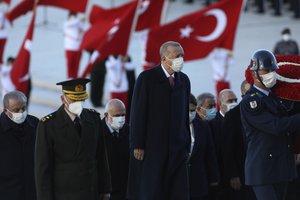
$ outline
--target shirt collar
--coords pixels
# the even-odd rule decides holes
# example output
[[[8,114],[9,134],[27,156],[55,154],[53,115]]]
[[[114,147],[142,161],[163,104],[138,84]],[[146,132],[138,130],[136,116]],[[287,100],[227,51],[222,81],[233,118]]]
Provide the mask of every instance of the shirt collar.
[[[119,130],[113,130],[110,125],[106,120],[105,118],[105,122],[110,132],[110,133],[117,132],[119,133]]]
[[[270,91],[266,90],[263,89],[258,87],[255,85],[252,86],[267,96],[269,96]]]
[[[162,67],[164,74],[165,72],[166,77],[169,78],[170,76],[174,77],[174,74],[170,75],[163,66],[161,63],[161,69]]]
[[[64,106],[64,109],[72,121],[74,121],[76,117],[76,115],[72,113]],[[78,117],[80,118],[79,115]]]

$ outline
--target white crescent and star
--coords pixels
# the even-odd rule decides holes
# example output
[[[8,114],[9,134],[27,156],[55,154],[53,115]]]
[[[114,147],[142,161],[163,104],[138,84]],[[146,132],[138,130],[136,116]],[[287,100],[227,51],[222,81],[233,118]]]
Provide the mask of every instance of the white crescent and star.
[[[195,39],[202,42],[209,42],[214,40],[221,36],[224,31],[226,27],[227,23],[227,17],[223,10],[219,9],[213,9],[205,13],[205,16],[209,16],[211,15],[215,17],[217,21],[215,29],[209,34],[205,36],[195,36]],[[188,25],[185,27],[180,29],[180,33],[181,33],[180,37],[183,38],[190,38],[190,34],[195,30],[189,25]]]

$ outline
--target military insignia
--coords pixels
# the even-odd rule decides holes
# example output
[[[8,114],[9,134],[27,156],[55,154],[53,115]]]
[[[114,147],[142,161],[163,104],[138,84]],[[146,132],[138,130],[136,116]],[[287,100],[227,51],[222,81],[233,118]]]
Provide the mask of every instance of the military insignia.
[[[83,85],[80,84],[75,86],[75,91],[77,92],[81,92],[85,89],[83,89]]]
[[[257,102],[255,101],[251,101],[250,103],[250,107],[253,109],[257,108]]]
[[[50,114],[46,116],[41,119],[42,122],[45,122],[51,118],[52,118],[52,116],[54,115]]]

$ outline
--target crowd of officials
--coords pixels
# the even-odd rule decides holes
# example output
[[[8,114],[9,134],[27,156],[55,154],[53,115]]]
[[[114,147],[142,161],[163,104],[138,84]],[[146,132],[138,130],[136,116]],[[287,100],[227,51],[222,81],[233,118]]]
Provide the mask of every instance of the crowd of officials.
[[[61,106],[56,111],[40,119],[27,114],[27,97],[19,91],[12,91],[5,94],[3,100],[4,109],[0,116],[0,200],[97,200],[228,200],[292,200],[299,199],[299,178],[297,178],[298,158],[293,151],[293,139],[299,134],[300,126],[299,108],[292,103],[281,99],[272,93],[271,89],[276,83],[275,71],[278,67],[273,53],[266,50],[257,50],[251,57],[250,71],[255,84],[251,85],[246,81],[241,82],[241,92],[242,100],[239,104],[237,96],[231,89],[223,89],[218,95],[218,102],[215,95],[207,92],[195,96],[191,94],[189,78],[181,71],[184,63],[184,51],[179,43],[170,41],[163,44],[160,49],[161,64],[151,69],[144,71],[138,76],[133,93],[130,120],[126,123],[126,104],[115,97],[107,102],[103,117],[96,110],[84,108],[84,102],[88,97],[86,86],[90,79],[78,78],[56,83],[62,87]]]

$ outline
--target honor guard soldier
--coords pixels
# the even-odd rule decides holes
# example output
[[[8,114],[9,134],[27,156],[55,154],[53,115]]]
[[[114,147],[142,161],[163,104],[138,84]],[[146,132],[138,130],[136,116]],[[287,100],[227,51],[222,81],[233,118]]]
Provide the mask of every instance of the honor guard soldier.
[[[275,57],[270,51],[264,50],[257,50],[253,55],[251,60],[250,69],[254,83],[242,100],[240,107],[242,124],[246,135],[247,149],[245,164],[245,183],[252,187],[258,200],[284,200],[288,182],[292,180],[296,177],[296,171],[294,158],[290,143],[290,136],[300,130],[300,114],[288,116],[287,109],[281,100],[272,93],[271,89],[276,83],[276,74],[275,70],[278,69],[277,63]]]
[[[108,164],[102,124],[99,113],[93,110],[83,108],[83,103],[88,97],[86,90],[86,84],[91,80],[80,78],[57,83],[62,86],[63,93],[61,96],[62,106],[56,111],[41,119],[38,126],[37,133],[35,164],[37,195],[37,200],[64,200],[68,199],[77,200],[88,200],[109,199],[109,194],[111,190],[110,175]]]

